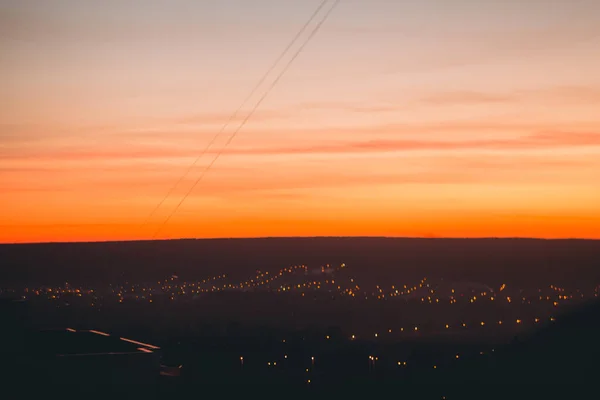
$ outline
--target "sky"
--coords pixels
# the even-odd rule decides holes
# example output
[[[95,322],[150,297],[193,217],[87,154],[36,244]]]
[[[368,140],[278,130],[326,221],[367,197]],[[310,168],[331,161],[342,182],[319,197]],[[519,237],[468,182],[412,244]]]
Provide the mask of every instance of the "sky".
[[[147,224],[145,220],[233,114],[322,0],[52,0],[0,0],[0,243],[147,239],[156,237],[361,236],[600,238],[600,2],[593,0],[423,0],[419,1],[343,0],[244,125],[243,120],[299,46],[299,42]],[[215,156],[223,152],[166,225],[165,220]],[[239,132],[227,147],[226,141],[237,128]]]

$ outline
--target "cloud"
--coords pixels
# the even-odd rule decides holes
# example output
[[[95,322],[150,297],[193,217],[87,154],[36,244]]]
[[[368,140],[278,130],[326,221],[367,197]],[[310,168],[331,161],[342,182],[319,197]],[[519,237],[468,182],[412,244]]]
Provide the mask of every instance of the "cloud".
[[[295,201],[312,197],[322,197],[323,193],[312,191],[316,189],[341,189],[355,187],[386,185],[415,184],[445,184],[468,183],[479,181],[479,177],[453,172],[430,171],[419,173],[375,173],[347,174],[332,172],[317,177],[311,173],[303,174],[291,172],[283,175],[242,176],[228,179],[205,179],[191,192],[189,200],[215,198],[237,201],[243,201],[247,199],[266,199],[276,201]],[[131,180],[97,182],[84,184],[92,190],[96,187],[101,187],[103,192],[127,193],[131,196],[142,194],[147,195],[162,195],[174,181],[159,182],[131,178]],[[171,199],[180,199],[189,186],[189,184],[183,186]]]
[[[251,109],[251,104],[247,105],[234,116],[234,109],[230,112],[216,113],[201,113],[186,117],[176,119],[172,122],[176,124],[206,125],[210,125],[214,124],[223,125],[227,123],[232,124],[231,128],[234,129],[247,118]],[[282,119],[286,119],[294,117],[293,110],[266,110],[258,110],[252,114],[251,119],[254,122],[275,120]]]
[[[285,155],[302,154],[379,153],[390,152],[463,150],[529,150],[553,148],[600,146],[600,134],[592,133],[574,133],[557,131],[553,132],[547,131],[513,139],[483,139],[461,140],[429,140],[407,139],[390,139],[343,141],[339,142],[300,146],[240,148],[231,147],[225,150],[225,154],[232,155]]]
[[[384,103],[371,104],[366,102],[359,102],[331,101],[329,102],[303,102],[290,107],[290,114],[294,113],[294,110],[298,111],[307,110],[323,110],[328,111],[330,110],[359,113],[367,113],[390,112],[397,111],[401,106],[396,104]]]
[[[534,91],[524,92],[527,94],[537,95],[536,97],[548,100],[548,99],[563,103],[596,103],[600,102],[600,87],[588,86],[556,86],[551,88]]]
[[[522,61],[546,53],[557,52],[575,45],[596,40],[598,36],[597,29],[590,24],[575,25],[569,26],[563,26],[559,29],[545,28],[519,29],[496,31],[491,31],[483,29],[475,30],[471,29],[467,26],[463,29],[443,32],[443,46],[439,46],[440,39],[439,32],[412,38],[415,45],[422,46],[427,42],[430,49],[437,42],[436,51],[428,51],[412,57],[407,57],[401,52],[397,52],[398,56],[388,62],[389,66],[381,73],[386,74],[425,73],[460,67],[500,63],[510,60]]]
[[[600,215],[562,215],[558,214],[554,215],[532,214],[517,213],[511,212],[507,212],[503,213],[495,212],[494,214],[498,216],[503,218],[507,218],[531,220],[554,221],[600,221]]]
[[[453,92],[444,92],[425,97],[419,100],[420,102],[438,105],[453,105],[457,104],[464,105],[495,103],[508,103],[516,101],[519,98],[513,94],[508,94],[490,93],[471,91],[455,91]]]
[[[414,105],[437,106],[453,106],[457,105],[464,106],[522,103],[522,102],[541,104],[587,104],[600,102],[600,87],[569,85],[523,90],[512,90],[503,92],[463,90],[447,91],[436,91],[408,100],[404,97],[391,96],[387,93],[382,96],[391,103],[396,103],[396,106],[382,106],[380,111],[395,111],[401,108],[406,108]],[[378,107],[374,106],[371,112],[378,112]],[[351,105],[347,105],[348,109],[352,110]],[[339,104],[340,110],[343,104]],[[369,110],[368,106],[364,109]]]
[[[223,155],[254,156],[302,155],[321,154],[374,154],[395,152],[484,150],[505,151],[521,150],[558,149],[595,146],[600,146],[600,133],[556,131],[543,131],[517,138],[505,139],[500,138],[459,140],[421,139],[368,139],[321,142],[314,144],[244,147],[232,146],[224,150]],[[75,161],[86,161],[90,162],[128,160],[194,158],[201,155],[205,143],[197,147],[170,147],[163,145],[140,145],[130,148],[107,147],[100,149],[91,148],[26,151],[6,153],[2,155],[5,163],[9,160],[27,160],[41,162],[58,161],[62,162]],[[206,152],[206,163],[214,157],[222,146],[217,144]]]
[[[521,157],[517,157],[509,155],[493,155],[487,154],[483,156],[476,155],[471,157],[459,156],[448,157],[440,156],[430,162],[431,164],[440,168],[446,168],[468,170],[486,170],[491,172],[495,170],[506,171],[530,171],[535,169],[552,170],[562,170],[584,168],[594,165],[600,166],[600,160],[596,157],[580,157],[567,159],[563,157],[559,157],[539,156],[535,157],[530,155]]]
[[[17,186],[12,185],[9,187],[4,187],[0,192],[4,194],[33,194],[37,193],[48,194],[52,194],[60,192],[71,192],[75,189],[67,187],[49,186],[41,186],[37,185],[27,186],[23,185]]]

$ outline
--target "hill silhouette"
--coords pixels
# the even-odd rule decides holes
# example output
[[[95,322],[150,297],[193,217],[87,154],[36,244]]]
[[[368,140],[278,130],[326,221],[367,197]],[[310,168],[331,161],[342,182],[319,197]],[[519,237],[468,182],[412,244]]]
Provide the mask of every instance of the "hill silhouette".
[[[530,285],[536,287],[548,284],[587,283],[600,281],[600,241],[588,240],[490,239],[450,239],[318,237],[309,238],[217,239],[125,242],[0,245],[0,281],[7,283],[22,282],[42,284],[67,281],[110,282],[125,280],[137,281],[163,279],[176,271],[182,279],[201,279],[215,273],[244,276],[258,269],[266,271],[296,264],[316,265],[346,263],[363,282],[388,280],[405,282],[428,276],[458,281],[482,282],[488,284],[499,282],[523,286]]]

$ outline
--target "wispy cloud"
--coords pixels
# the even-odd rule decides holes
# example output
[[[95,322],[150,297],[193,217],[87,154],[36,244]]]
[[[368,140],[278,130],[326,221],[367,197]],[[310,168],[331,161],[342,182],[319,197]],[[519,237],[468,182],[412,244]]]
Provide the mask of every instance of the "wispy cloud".
[[[230,128],[233,129],[236,127],[248,117],[252,103],[249,103],[236,114],[234,115],[235,110],[231,110],[231,112],[211,113],[200,113],[193,115],[180,118],[176,118],[173,122],[176,124],[195,125],[224,125],[227,123],[231,124]],[[295,116],[292,110],[274,110],[264,109],[255,111],[251,116],[252,121],[256,122],[276,120],[287,119]]]
[[[490,93],[471,91],[457,91],[455,92],[444,92],[421,98],[419,102],[438,105],[465,105],[493,103],[508,103],[513,102],[519,98],[514,94]]]
[[[277,154],[360,153],[403,152],[407,151],[450,150],[520,150],[596,146],[600,146],[600,134],[589,133],[543,132],[516,139],[466,140],[447,141],[441,140],[371,140],[351,141],[333,144],[328,144],[300,147],[262,148],[251,148],[243,149],[237,148],[226,149],[227,154],[241,154],[245,155],[252,154],[262,155]]]
[[[428,52],[411,57],[401,57],[402,53],[395,59],[390,61],[389,65],[383,73],[388,74],[430,72],[470,66],[504,62],[513,59],[525,60],[541,54],[559,51],[578,44],[597,40],[600,36],[594,27],[585,24],[580,26],[571,26],[560,29],[544,28],[505,30],[493,32],[481,30],[446,32],[443,38],[433,35],[423,35],[414,38],[415,45],[427,43],[431,46],[433,42],[443,43],[443,47],[438,45],[435,52]]]
[[[600,102],[600,87],[586,86],[557,86],[545,88],[513,90],[505,92],[479,91],[445,91],[435,92],[421,97],[415,100],[412,104],[419,103],[441,106],[455,105],[502,104],[506,104],[520,102],[525,102],[542,104],[555,103],[565,104],[592,103],[596,103]]]
[[[546,89],[542,89],[534,91],[528,91],[523,93],[526,95],[531,95],[536,97],[541,100],[541,99],[565,103],[600,103],[600,87],[596,86],[564,86],[557,86]]]
[[[292,113],[296,110],[298,111],[309,110],[320,110],[331,111],[331,110],[348,112],[363,113],[372,113],[396,111],[401,107],[397,104],[374,102],[376,103],[362,102],[348,102],[342,101],[336,102],[332,101],[326,102],[322,101],[320,102],[305,102],[297,104],[289,108]]]
[[[600,133],[569,132],[561,131],[545,131],[509,139],[449,140],[431,139],[427,140],[409,139],[348,140],[344,141],[326,142],[310,145],[259,147],[230,147],[224,150],[223,154],[250,156],[327,154],[357,154],[424,151],[495,150],[501,151],[520,150],[555,149],[600,146]],[[79,161],[86,160],[91,162],[117,160],[165,159],[174,158],[191,158],[200,154],[202,147],[194,148],[155,146],[146,145],[129,148],[81,149],[69,149],[12,153],[2,155],[5,160],[34,160],[39,162],[46,161]],[[208,150],[207,155],[215,155],[219,150],[219,145]]]

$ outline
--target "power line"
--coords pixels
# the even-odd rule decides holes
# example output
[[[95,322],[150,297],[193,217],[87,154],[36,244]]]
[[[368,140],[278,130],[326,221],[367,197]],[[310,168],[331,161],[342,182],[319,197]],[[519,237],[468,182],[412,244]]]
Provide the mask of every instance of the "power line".
[[[212,138],[208,144],[194,161],[156,206],[147,217],[141,226],[145,226],[164,203],[169,198],[173,192],[190,173],[200,160],[207,152],[210,148],[229,125],[237,116],[246,103],[253,97],[256,92],[279,63],[308,27],[329,0],[323,0],[308,20],[296,34],[291,41],[254,87],[249,94],[229,118],[223,126]]]
[[[153,236],[154,241],[160,232],[178,210],[206,174],[222,154],[227,147],[237,135],[261,104],[284,75],[295,60],[302,52],[311,40],[318,32],[323,24],[342,0],[335,0],[333,5],[315,27],[310,34],[269,87],[263,95],[257,102],[238,127],[230,136],[226,143],[219,151],[197,179],[192,186],[165,220],[158,228]]]

